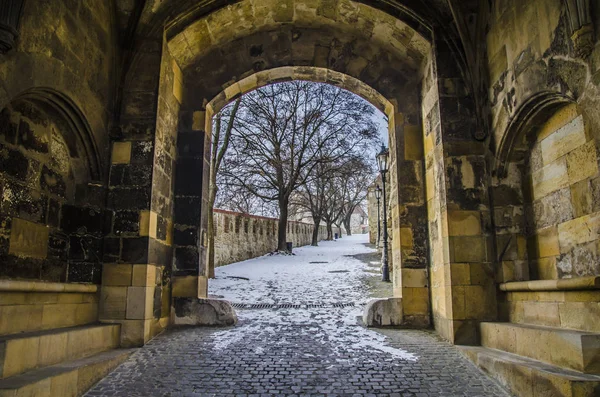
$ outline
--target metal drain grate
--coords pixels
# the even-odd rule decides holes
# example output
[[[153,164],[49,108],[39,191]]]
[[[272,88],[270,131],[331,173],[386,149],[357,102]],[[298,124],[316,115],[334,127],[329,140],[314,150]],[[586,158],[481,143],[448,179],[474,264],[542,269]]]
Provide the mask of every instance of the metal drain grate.
[[[253,310],[262,309],[302,309],[325,308],[341,308],[354,307],[356,303],[350,302],[324,303],[280,303],[276,304],[266,303],[246,303],[232,302],[231,304],[234,308],[241,309]]]
[[[341,308],[349,307],[353,307],[356,305],[353,303],[334,303],[333,302],[332,307]]]

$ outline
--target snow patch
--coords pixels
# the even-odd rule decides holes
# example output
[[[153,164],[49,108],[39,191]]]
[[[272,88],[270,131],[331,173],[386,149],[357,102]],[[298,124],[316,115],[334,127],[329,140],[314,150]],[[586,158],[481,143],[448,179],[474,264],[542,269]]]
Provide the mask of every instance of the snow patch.
[[[222,267],[216,268],[216,279],[209,282],[210,294],[221,295],[231,302],[256,304],[260,303],[273,304],[287,303],[300,304],[356,303],[354,307],[334,308],[244,310],[237,309],[239,326],[214,333],[214,349],[221,350],[242,341],[250,335],[259,336],[266,344],[253,348],[262,352],[268,347],[273,335],[284,331],[291,326],[297,326],[301,331],[345,362],[351,357],[358,357],[362,360],[406,360],[417,361],[418,357],[412,353],[389,346],[384,335],[357,324],[357,316],[362,315],[362,308],[369,298],[363,279],[368,276],[368,265],[352,257],[352,255],[375,252],[363,244],[367,242],[368,234],[341,238],[336,242],[321,242],[319,247],[308,246],[295,249],[295,256],[268,255]],[[285,343],[279,337],[277,343]]]

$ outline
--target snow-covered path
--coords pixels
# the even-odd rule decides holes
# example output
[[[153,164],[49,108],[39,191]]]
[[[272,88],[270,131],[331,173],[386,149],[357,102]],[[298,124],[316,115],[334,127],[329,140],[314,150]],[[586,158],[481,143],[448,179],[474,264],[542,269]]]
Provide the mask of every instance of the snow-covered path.
[[[356,254],[374,252],[374,250],[364,245],[368,242],[368,235],[363,234],[343,238],[336,241],[321,241],[318,247],[307,246],[294,249],[294,255],[268,255],[222,267],[216,268],[216,278],[209,281],[209,293],[221,296],[233,302],[246,303],[329,303],[347,301],[359,303],[367,298],[365,290],[361,283],[366,265],[351,256]]]
[[[215,345],[215,349],[222,349],[250,335],[262,334],[267,345],[272,335],[282,332],[283,328],[291,325],[308,326],[307,330],[315,343],[320,343],[337,354],[343,360],[348,360],[348,352],[358,353],[378,351],[385,354],[388,360],[418,360],[417,355],[387,346],[384,335],[360,326],[357,321],[369,296],[363,279],[367,276],[367,265],[351,256],[374,251],[367,247],[368,235],[363,234],[343,238],[336,241],[323,241],[316,247],[308,246],[294,249],[294,255],[269,255],[233,264],[216,269],[216,278],[209,283],[209,293],[228,300],[235,304],[279,304],[278,309],[237,309],[240,326],[218,333],[219,340]],[[294,308],[280,308],[286,304],[300,305]]]

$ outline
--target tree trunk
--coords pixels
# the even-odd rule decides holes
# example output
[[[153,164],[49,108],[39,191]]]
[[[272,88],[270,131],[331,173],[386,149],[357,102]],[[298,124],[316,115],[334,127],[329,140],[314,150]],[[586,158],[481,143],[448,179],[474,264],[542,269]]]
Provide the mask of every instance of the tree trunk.
[[[278,251],[287,251],[287,233],[288,211],[288,200],[283,199],[279,201],[279,209],[278,232]]]
[[[314,228],[312,234],[312,240],[311,245],[314,246],[318,246],[319,236],[319,229],[321,220],[320,217],[316,217],[318,218],[313,218]]]
[[[215,262],[214,221],[214,215],[213,211],[216,198],[216,189],[217,191],[215,180],[217,175],[213,174],[214,171],[211,166],[211,180],[209,188],[208,212],[207,249],[207,275],[210,279],[215,277]]]
[[[339,233],[338,238],[340,238],[341,240],[343,234],[342,230],[341,225],[337,224],[335,225],[338,230]]]
[[[208,228],[207,235],[208,233],[207,262],[207,274],[209,278],[215,278],[215,254],[214,221],[214,217],[213,210],[214,204],[209,206],[208,223]]]
[[[333,239],[333,232],[332,223],[327,222],[327,239],[328,241],[332,241]]]
[[[348,236],[350,236],[352,235],[351,228],[351,223],[349,218],[347,219],[345,219],[343,223],[344,225],[344,227]]]

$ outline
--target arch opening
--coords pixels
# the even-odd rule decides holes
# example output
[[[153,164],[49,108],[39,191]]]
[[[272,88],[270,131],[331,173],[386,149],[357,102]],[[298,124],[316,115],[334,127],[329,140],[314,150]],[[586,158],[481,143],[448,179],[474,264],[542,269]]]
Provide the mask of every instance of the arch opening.
[[[229,112],[233,106],[232,101],[242,100],[243,96],[268,85],[275,84],[282,84],[298,94],[315,95],[322,92],[318,87],[322,84],[327,84],[332,88],[322,88],[331,94],[346,92],[340,96],[344,99],[333,102],[335,106],[348,115],[363,120],[359,127],[352,125],[345,125],[343,121],[338,120],[336,125],[351,134],[352,141],[366,149],[362,151],[352,150],[352,155],[358,158],[354,161],[349,162],[347,166],[353,166],[358,174],[352,180],[356,182],[356,186],[363,186],[365,194],[368,186],[375,180],[375,154],[380,150],[379,143],[384,140],[387,144],[389,131],[394,128],[393,121],[392,104],[374,90],[363,83],[349,76],[321,68],[297,67],[285,67],[272,70],[259,72],[229,86],[225,90],[206,105],[206,128],[207,136],[214,137],[213,129],[215,125],[213,114],[218,115],[221,110],[229,104]],[[313,222],[313,216],[308,208],[309,203],[298,202],[299,195],[310,194],[301,186],[295,188],[293,195],[290,199],[290,223],[286,229],[293,234],[288,241],[293,241],[293,246],[310,245],[317,245],[318,240],[333,239],[332,222],[328,230],[316,228],[313,236],[313,228],[306,225]],[[352,219],[357,218],[349,214],[345,222],[340,218],[335,222],[336,234],[341,235],[344,226],[345,234],[352,233],[350,223]],[[221,221],[220,225],[215,225],[221,232],[228,233],[231,228],[223,222],[232,222],[229,218],[231,214],[217,211],[216,217]],[[280,214],[278,210],[279,205],[274,201],[268,201],[272,204],[267,207],[271,211],[254,215],[271,216],[277,218]],[[213,254],[209,240],[209,247],[207,255],[208,273],[211,277],[214,271]],[[311,209],[317,213],[317,220],[321,225],[326,225],[328,216],[324,217],[320,214],[323,209],[320,205]],[[364,130],[377,131],[377,137],[359,138],[359,130],[364,126]],[[272,252],[278,248],[272,244],[276,239],[261,245],[262,253]],[[232,247],[227,250],[232,250],[243,256],[244,247]],[[241,211],[238,207],[217,207],[232,211]],[[290,227],[294,221],[301,221],[305,223],[296,227]],[[215,177],[214,172],[215,163],[211,160],[211,177]],[[359,203],[353,203],[358,198],[354,198],[350,204],[354,210]],[[251,210],[241,209],[242,214],[253,214]],[[225,182],[222,178],[216,178],[217,184]],[[230,119],[221,119],[221,123],[227,124]],[[309,147],[310,142],[302,142],[301,145]],[[235,151],[235,147],[230,143],[230,151]],[[360,192],[355,190],[354,195],[360,196]],[[242,105],[242,109],[247,109],[249,105]],[[239,123],[244,121],[239,120],[235,123],[239,128]],[[270,119],[266,118],[262,122],[268,123]],[[364,168],[358,169],[359,164],[363,164]],[[266,226],[268,235],[271,227]],[[388,117],[382,112],[388,110]],[[312,189],[316,189],[316,185],[311,184]],[[344,161],[341,156],[337,162]],[[276,90],[280,96],[284,93]],[[270,138],[262,133],[266,140]],[[289,84],[292,82],[299,82],[299,84]],[[357,113],[356,109],[364,109]],[[256,197],[249,193],[248,197]],[[211,227],[209,218],[209,231]],[[213,145],[213,156],[215,149]],[[297,111],[302,114],[302,110]],[[349,156],[346,161],[350,160]]]

